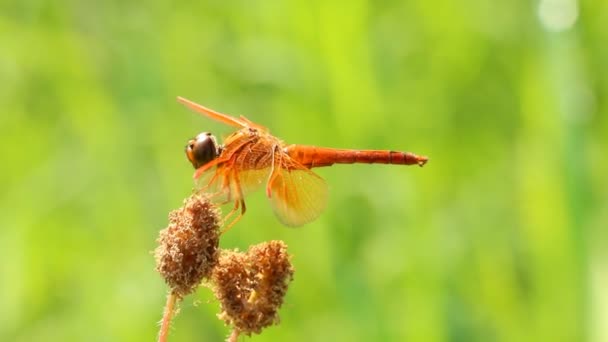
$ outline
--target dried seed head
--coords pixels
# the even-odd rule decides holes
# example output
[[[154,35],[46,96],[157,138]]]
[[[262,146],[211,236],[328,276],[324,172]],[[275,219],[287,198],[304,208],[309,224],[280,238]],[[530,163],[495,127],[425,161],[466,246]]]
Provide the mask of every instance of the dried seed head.
[[[160,245],[155,249],[156,269],[178,297],[183,297],[194,291],[202,279],[209,276],[218,259],[219,253],[218,247],[219,241],[220,212],[218,208],[210,202],[209,198],[203,194],[195,194],[185,200],[183,207],[173,211],[169,214],[169,226],[161,231],[157,241]]]
[[[221,312],[218,317],[234,327],[238,332],[248,335],[252,333],[260,333],[263,328],[278,322],[278,310],[281,306],[289,284],[293,277],[294,269],[290,262],[290,256],[286,253],[287,246],[281,241],[271,241],[253,246],[245,253],[234,251],[222,251],[218,263],[211,276],[215,295],[221,304]]]

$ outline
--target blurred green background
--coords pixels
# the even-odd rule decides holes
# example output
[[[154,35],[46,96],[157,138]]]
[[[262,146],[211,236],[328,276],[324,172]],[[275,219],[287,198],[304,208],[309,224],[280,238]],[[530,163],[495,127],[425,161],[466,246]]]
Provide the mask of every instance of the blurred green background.
[[[174,100],[179,95],[229,114],[244,114],[287,142],[349,148],[396,149],[426,154],[432,159],[425,168],[375,165],[341,165],[317,170],[331,186],[328,209],[317,221],[297,230],[281,227],[261,192],[250,196],[247,216],[222,238],[222,247],[246,249],[251,244],[273,239],[285,240],[294,256],[295,278],[280,314],[281,323],[250,339],[259,341],[608,341],[608,2],[565,0],[519,1],[239,1],[189,1],[106,2],[9,0],[0,2],[0,341],[154,341],[167,288],[154,269],[153,248],[170,210],[179,207],[192,188],[192,168],[182,152],[187,140],[202,130],[226,136],[232,130],[193,113]],[[221,341],[229,332],[215,316],[219,306],[206,288],[184,300],[169,341]]]

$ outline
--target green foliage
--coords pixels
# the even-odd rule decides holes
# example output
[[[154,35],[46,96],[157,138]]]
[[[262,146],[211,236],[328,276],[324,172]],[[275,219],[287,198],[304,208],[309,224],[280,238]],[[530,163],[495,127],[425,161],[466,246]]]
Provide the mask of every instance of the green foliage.
[[[424,1],[299,1],[232,2],[10,1],[0,3],[0,312],[0,341],[150,341],[155,338],[167,288],[154,269],[153,251],[159,230],[167,225],[167,214],[192,192],[191,168],[182,151],[187,140],[202,130],[226,135],[231,129],[194,114],[174,101],[178,94],[225,113],[245,115],[287,142],[349,148],[397,149],[428,155],[431,161],[424,168],[369,165],[343,165],[317,170],[330,184],[329,206],[319,220],[300,229],[286,229],[274,218],[261,192],[249,198],[247,216],[222,238],[223,248],[241,247],[275,239],[284,239],[294,257],[295,277],[280,313],[283,322],[251,339],[257,341],[607,341],[608,235],[608,106],[608,32],[605,25],[608,7],[604,1]],[[184,300],[169,341],[220,341],[229,332],[215,316],[220,305],[205,288]],[[566,20],[577,13],[573,27]]]

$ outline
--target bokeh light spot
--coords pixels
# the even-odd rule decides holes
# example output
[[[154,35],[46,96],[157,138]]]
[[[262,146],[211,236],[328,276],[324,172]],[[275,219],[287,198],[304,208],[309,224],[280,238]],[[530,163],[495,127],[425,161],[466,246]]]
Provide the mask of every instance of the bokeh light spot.
[[[538,11],[539,18],[542,24],[547,30],[555,32],[564,31],[571,28],[577,21],[579,13],[577,0],[540,0]]]

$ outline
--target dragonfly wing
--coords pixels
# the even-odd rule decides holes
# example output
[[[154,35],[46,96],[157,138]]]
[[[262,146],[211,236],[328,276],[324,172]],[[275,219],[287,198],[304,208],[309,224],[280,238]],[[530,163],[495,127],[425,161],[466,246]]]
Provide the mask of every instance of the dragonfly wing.
[[[272,208],[276,216],[284,225],[292,227],[297,227],[315,220],[322,212],[325,208],[327,203],[327,186],[324,180],[304,166],[298,163],[286,155],[282,155],[279,169],[273,177],[270,186],[270,200]]]
[[[196,189],[199,191],[212,194],[212,199],[217,203],[224,203],[244,198],[251,193],[257,190],[267,183],[270,171],[270,167],[263,167],[259,169],[244,169],[238,165],[230,161],[205,171],[195,180]]]
[[[240,128],[247,127],[247,122],[241,120],[230,116],[226,114],[220,113],[209,108],[203,106],[187,99],[181,97],[177,97],[177,100],[191,109],[195,111],[212,119],[216,120],[225,124]]]
[[[213,195],[212,200],[217,203],[222,203],[229,200],[230,194],[229,178],[227,176],[227,170],[223,165],[219,166],[213,167],[205,171],[197,178],[195,178],[195,187],[197,191],[207,193]]]
[[[267,183],[269,176],[270,172],[270,168],[263,168],[265,169],[254,170],[250,170],[242,171],[238,173],[238,180],[241,191],[244,197],[251,193],[259,189]]]
[[[265,139],[260,140],[246,145],[242,147],[241,151],[235,154],[231,167],[235,169],[237,174],[239,186],[242,194],[245,196],[252,192],[257,190],[267,183],[271,171],[273,152],[273,144]]]

